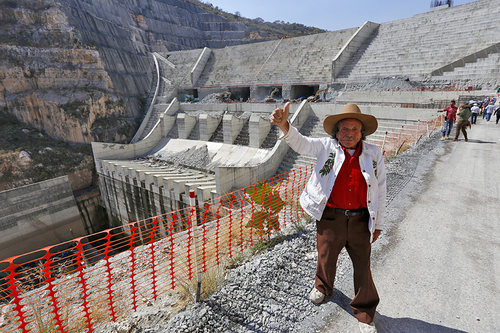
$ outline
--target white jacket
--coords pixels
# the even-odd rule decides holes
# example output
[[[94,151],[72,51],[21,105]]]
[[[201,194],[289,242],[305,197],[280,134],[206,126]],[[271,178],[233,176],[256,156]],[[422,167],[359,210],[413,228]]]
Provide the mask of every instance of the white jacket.
[[[312,156],[317,158],[317,163],[313,172],[300,197],[300,203],[305,212],[320,221],[334,185],[337,176],[345,159],[344,151],[337,139],[329,138],[308,138],[299,133],[297,129],[290,125],[289,132],[281,139],[285,140],[292,149],[301,154]],[[386,174],[383,156],[380,150],[377,146],[362,141],[363,146],[361,154],[359,158],[360,167],[368,188],[367,199],[367,205],[370,216],[368,227],[372,235],[375,229],[383,230],[386,201]],[[334,162],[331,168],[333,172],[328,172],[329,165],[331,165],[332,157]]]

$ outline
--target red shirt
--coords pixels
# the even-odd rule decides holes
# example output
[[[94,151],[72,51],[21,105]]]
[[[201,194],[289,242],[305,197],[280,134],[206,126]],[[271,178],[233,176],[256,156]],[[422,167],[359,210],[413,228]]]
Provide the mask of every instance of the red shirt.
[[[359,143],[352,157],[347,150],[343,147],[345,159],[337,177],[327,204],[329,207],[345,209],[356,209],[367,208],[367,185],[360,168],[359,159],[362,149],[362,144]]]
[[[456,118],[456,113],[458,108],[456,106],[454,107],[449,106],[445,108],[444,111],[446,111],[446,118],[449,120],[454,121]]]

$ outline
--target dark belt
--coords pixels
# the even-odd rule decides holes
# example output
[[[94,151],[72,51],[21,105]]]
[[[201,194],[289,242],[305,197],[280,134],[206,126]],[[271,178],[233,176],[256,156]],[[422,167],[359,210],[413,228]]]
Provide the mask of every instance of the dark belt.
[[[335,211],[338,212],[342,213],[347,216],[360,216],[367,212],[367,209],[365,208],[353,210],[348,210],[337,208],[335,208]]]

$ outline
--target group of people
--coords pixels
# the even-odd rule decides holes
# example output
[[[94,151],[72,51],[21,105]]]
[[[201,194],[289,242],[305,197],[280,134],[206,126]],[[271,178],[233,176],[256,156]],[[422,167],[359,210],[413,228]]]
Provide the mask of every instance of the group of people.
[[[495,109],[495,103],[496,99],[487,97],[483,102],[472,101],[465,102],[457,108],[455,100],[451,100],[449,106],[436,112],[446,112],[444,124],[442,132],[441,140],[449,139],[449,136],[455,122],[456,122],[456,131],[454,139],[451,141],[457,141],[461,131],[463,134],[464,140],[468,142],[467,127],[476,124],[478,115],[482,114],[486,121],[489,121],[493,115],[496,115],[496,124],[498,124],[500,117],[500,107]]]
[[[483,102],[477,103],[475,103],[479,110],[479,114],[482,114],[482,119],[486,119],[486,121],[489,121],[491,117],[495,112],[495,106],[496,98],[492,97],[486,97]]]

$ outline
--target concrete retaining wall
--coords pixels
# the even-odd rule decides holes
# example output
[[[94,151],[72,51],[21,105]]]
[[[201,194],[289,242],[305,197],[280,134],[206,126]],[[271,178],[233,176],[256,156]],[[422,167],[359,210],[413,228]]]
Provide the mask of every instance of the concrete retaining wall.
[[[355,103],[371,103],[404,104],[419,104],[432,103],[436,101],[448,101],[452,99],[458,100],[462,96],[481,96],[485,95],[490,96],[496,96],[495,91],[490,91],[482,90],[480,91],[388,91],[382,92],[378,91],[364,92],[360,91],[344,92],[337,98],[337,102],[342,103],[354,102]]]
[[[375,23],[367,21],[361,26],[347,42],[344,46],[335,57],[332,62],[332,83],[341,71],[354,54],[362,47],[365,42],[371,35],[380,25],[380,24]]]
[[[191,83],[194,86],[198,80],[209,58],[211,54],[211,50],[209,48],[205,47],[201,53],[194,66],[190,73]]]
[[[43,247],[56,244],[86,235],[85,229],[67,176],[57,178],[7,191],[0,192],[0,232],[1,236],[0,247],[0,260],[39,249]]]
[[[436,109],[418,108],[405,108],[388,105],[366,105],[358,104],[363,114],[370,114],[378,118],[418,121],[419,120],[424,121],[429,119],[436,115]],[[315,115],[322,121],[329,115],[338,114],[345,104],[312,104],[311,106]]]

